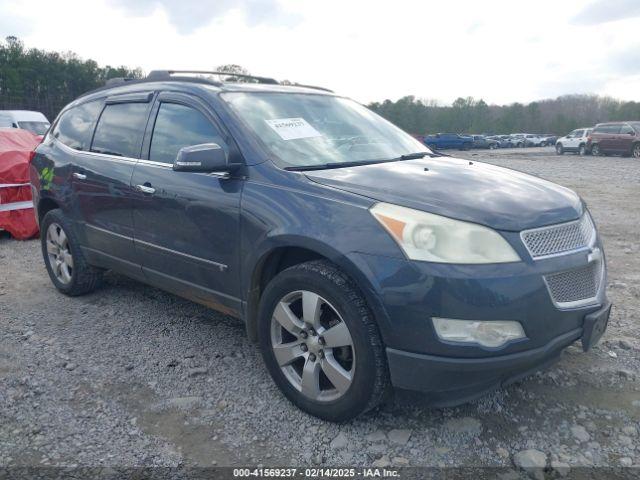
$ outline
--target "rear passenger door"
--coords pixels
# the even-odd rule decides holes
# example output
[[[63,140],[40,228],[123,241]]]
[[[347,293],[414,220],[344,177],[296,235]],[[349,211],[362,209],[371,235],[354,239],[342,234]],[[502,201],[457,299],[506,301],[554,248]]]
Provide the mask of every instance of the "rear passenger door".
[[[619,147],[617,145],[617,137],[620,131],[620,126],[616,125],[607,125],[603,127],[603,131],[604,135],[600,143],[602,150],[609,152],[617,152]]]
[[[144,274],[150,283],[237,316],[240,310],[239,289],[239,219],[240,197],[243,180],[239,178],[224,179],[212,174],[173,171],[172,165],[180,148],[205,143],[217,143],[230,154],[236,152],[231,139],[223,130],[209,106],[196,98],[185,94],[164,92],[159,95],[154,106],[145,138],[143,158],[136,166],[132,181],[133,188],[138,189],[134,217],[136,251],[142,260]]]
[[[141,277],[141,270],[133,242],[133,208],[136,197],[131,187],[131,179],[135,165],[139,158],[145,129],[151,107],[152,92],[111,96],[106,98],[93,135],[89,151],[78,155],[74,168],[72,184],[78,211],[78,221],[82,231],[83,242],[91,261],[97,264],[115,268],[134,277]]]

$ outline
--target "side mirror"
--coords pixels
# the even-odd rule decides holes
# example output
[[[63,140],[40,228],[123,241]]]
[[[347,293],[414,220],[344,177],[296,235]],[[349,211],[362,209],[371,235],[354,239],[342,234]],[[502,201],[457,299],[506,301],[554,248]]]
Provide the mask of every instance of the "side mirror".
[[[173,164],[173,171],[192,172],[229,172],[230,168],[227,154],[221,146],[215,143],[202,144],[184,147],[180,149]]]

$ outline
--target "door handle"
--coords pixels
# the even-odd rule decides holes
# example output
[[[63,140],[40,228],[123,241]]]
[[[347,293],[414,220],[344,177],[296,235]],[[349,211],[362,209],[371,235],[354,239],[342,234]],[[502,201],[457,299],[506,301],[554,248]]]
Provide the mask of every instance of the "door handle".
[[[154,194],[155,192],[155,188],[145,185],[136,185],[136,190],[143,193],[148,194]]]
[[[74,172],[73,175],[73,177],[79,180],[86,180],[87,176],[84,174],[76,172]]]

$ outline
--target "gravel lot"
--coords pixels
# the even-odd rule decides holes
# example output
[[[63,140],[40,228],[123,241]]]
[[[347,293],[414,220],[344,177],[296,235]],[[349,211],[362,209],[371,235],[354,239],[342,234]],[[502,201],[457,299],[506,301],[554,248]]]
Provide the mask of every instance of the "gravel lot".
[[[25,465],[87,466],[344,465],[512,466],[527,460],[545,463],[559,474],[568,466],[640,466],[640,163],[634,159],[552,155],[551,149],[461,152],[455,154],[533,173],[577,190],[587,201],[604,238],[609,267],[609,295],[614,303],[609,329],[600,345],[585,355],[578,345],[571,346],[557,366],[476,402],[455,408],[431,409],[403,398],[346,425],[329,424],[301,413],[282,397],[268,376],[256,346],[249,342],[238,321],[115,274],[108,274],[105,285],[93,294],[71,299],[56,292],[45,271],[38,241],[19,242],[0,235],[0,466]]]

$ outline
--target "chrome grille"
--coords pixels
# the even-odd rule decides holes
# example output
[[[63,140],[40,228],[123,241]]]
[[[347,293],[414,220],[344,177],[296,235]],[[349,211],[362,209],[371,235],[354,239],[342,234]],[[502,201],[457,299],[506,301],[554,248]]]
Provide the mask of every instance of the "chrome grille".
[[[595,228],[588,213],[585,213],[581,219],[575,221],[539,228],[522,231],[521,237],[529,252],[533,258],[537,258],[564,253],[575,250],[588,247],[592,244],[595,236]]]
[[[599,290],[602,277],[602,271],[603,265],[601,261],[594,261],[583,267],[557,273],[546,275],[545,280],[554,303],[559,307],[566,307],[576,306],[589,303],[596,298]]]

